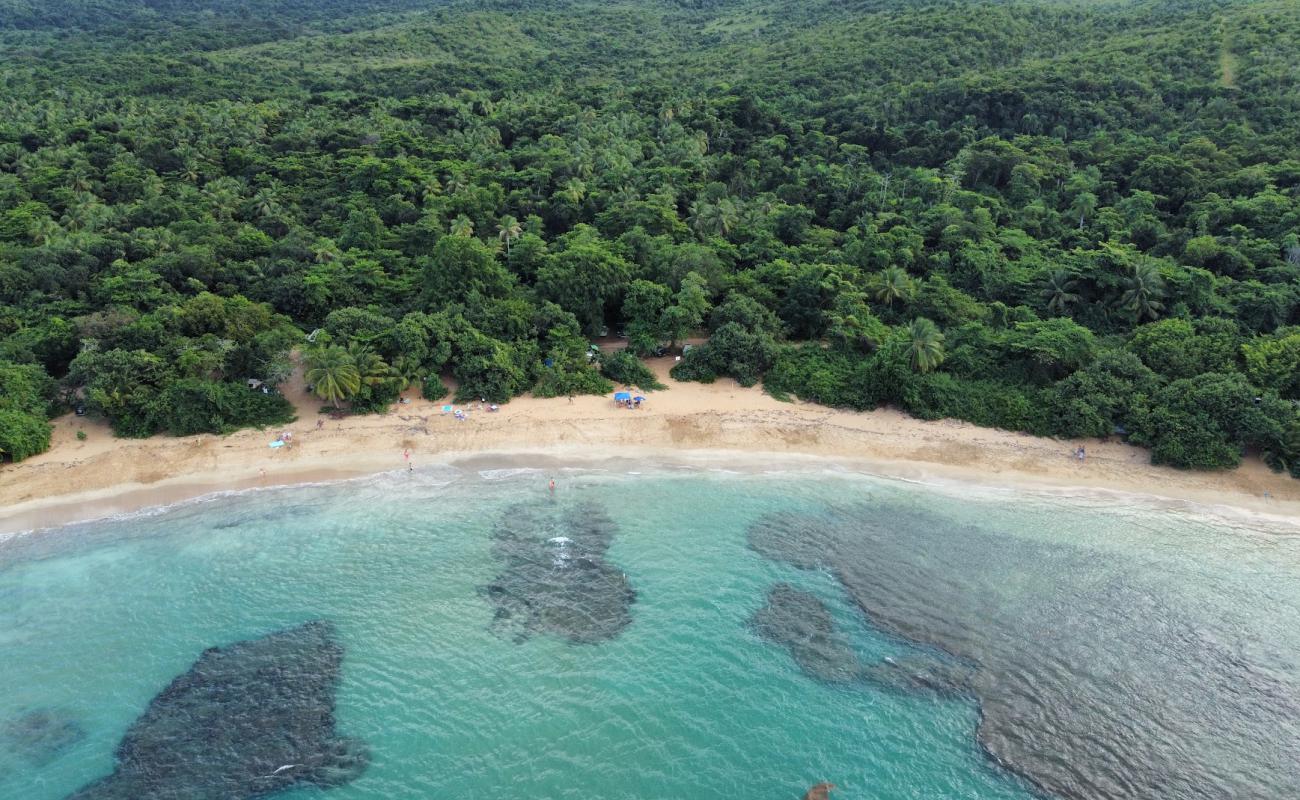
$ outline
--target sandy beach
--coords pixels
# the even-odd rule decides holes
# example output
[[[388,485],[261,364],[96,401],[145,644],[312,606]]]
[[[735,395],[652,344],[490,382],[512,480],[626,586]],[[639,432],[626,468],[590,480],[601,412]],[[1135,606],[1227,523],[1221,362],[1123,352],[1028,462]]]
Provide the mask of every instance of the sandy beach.
[[[518,398],[490,413],[470,405],[464,422],[442,413],[443,403],[415,398],[385,413],[332,420],[319,415],[320,402],[306,393],[299,376],[282,388],[298,410],[298,420],[284,428],[293,433],[292,448],[268,448],[280,431],[245,430],[228,436],[156,437],[144,440],[116,439],[104,423],[69,415],[56,420],[52,449],[25,462],[0,466],[0,532],[20,531],[98,518],[223,491],[355,477],[407,467],[404,450],[415,468],[488,454],[517,458],[587,460],[616,455],[689,458],[693,454],[728,454],[758,468],[785,455],[829,459],[879,474],[922,480],[948,480],[998,487],[1077,491],[1115,491],[1280,519],[1300,520],[1300,481],[1272,472],[1256,458],[1229,472],[1186,472],[1150,465],[1147,451],[1118,442],[1049,439],[978,427],[954,420],[920,421],[893,410],[854,412],[776,400],[756,388],[744,388],[727,379],[711,385],[674,382],[666,376],[671,358],[649,362],[670,389],[652,394],[640,410],[619,409],[608,397]],[[1081,463],[1071,456],[1078,445],[1086,445],[1087,460]]]

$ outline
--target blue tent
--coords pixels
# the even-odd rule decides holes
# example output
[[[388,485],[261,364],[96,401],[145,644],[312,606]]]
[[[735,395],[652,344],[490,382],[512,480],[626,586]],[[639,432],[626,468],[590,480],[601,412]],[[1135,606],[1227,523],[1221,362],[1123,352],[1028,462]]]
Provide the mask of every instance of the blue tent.
[[[631,396],[629,392],[616,392],[614,395],[614,400],[617,402],[625,402],[631,400]]]

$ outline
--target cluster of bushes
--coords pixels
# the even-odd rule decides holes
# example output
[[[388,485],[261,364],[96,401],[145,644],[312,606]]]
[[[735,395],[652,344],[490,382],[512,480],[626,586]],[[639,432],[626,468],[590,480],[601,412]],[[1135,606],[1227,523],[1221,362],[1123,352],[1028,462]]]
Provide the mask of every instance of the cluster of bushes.
[[[0,361],[0,460],[19,461],[48,449],[51,437],[51,427],[46,420],[55,401],[55,384],[39,366]]]

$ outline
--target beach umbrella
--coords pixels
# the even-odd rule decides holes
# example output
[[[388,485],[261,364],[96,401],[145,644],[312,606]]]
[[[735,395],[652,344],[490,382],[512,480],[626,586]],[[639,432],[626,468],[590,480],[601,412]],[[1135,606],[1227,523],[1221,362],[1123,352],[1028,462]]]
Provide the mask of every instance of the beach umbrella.
[[[643,402],[647,399],[646,398],[642,396],[636,396],[632,399],[636,402]]]

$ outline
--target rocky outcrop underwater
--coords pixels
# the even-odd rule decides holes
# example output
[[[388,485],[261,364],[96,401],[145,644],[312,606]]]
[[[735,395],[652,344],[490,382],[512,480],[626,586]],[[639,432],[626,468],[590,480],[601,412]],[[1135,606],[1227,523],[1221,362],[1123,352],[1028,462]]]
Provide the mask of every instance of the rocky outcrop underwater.
[[[981,707],[977,738],[990,757],[1053,796],[1073,800],[1207,800],[1300,798],[1300,687],[1292,663],[1270,658],[1269,644],[1242,628],[1241,621],[1172,582],[1157,565],[1132,563],[1068,543],[986,529],[913,508],[879,504],[806,513],[776,513],[761,518],[747,531],[750,547],[773,560],[833,574],[873,626],[952,659],[902,659],[861,666],[835,630],[829,613],[814,597],[780,586],[753,620],[760,634],[785,646],[808,675],[837,683],[860,679],[902,690],[972,693]]]
[[[501,571],[483,591],[495,608],[494,625],[520,641],[536,634],[554,635],[574,643],[594,643],[613,638],[631,623],[631,608],[636,596],[625,574],[604,559],[617,527],[601,507],[589,502],[564,507],[551,501],[540,504],[523,504],[506,511],[493,533],[493,553],[501,564]]]
[[[368,748],[362,741],[337,735],[334,714],[343,653],[329,621],[314,621],[254,639],[206,650],[194,665],[158,694],[122,738],[116,750],[114,772],[72,794],[68,800],[246,800],[296,786],[310,784],[327,788],[351,782],[365,770],[369,760]]]
[[[85,731],[77,719],[68,713],[53,709],[42,708],[24,712],[0,725],[0,745],[15,753],[36,767],[44,767],[85,737]]]
[[[931,693],[941,695],[969,694],[971,690],[971,672],[968,667],[946,660],[918,655],[888,659],[870,664],[863,663],[836,626],[829,610],[815,595],[782,583],[771,588],[765,604],[751,619],[751,625],[760,636],[786,648],[802,671],[810,677],[826,683],[847,685],[864,682],[883,689],[913,693]]]

